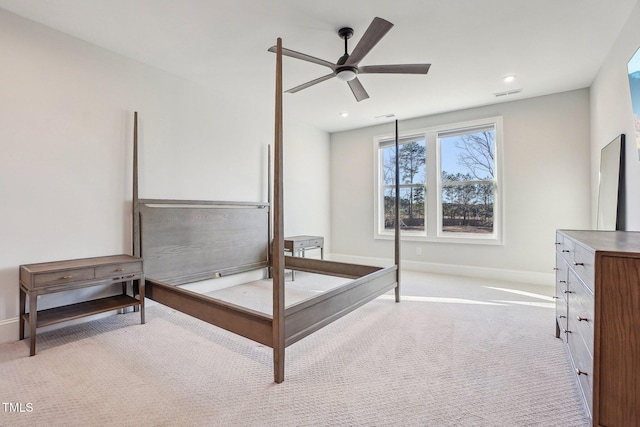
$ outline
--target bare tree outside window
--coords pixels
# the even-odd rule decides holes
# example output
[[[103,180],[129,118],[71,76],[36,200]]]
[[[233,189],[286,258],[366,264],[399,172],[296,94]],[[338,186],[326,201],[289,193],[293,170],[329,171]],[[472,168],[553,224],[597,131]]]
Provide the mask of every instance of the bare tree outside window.
[[[442,182],[442,233],[471,233],[482,234],[493,233],[494,229],[495,158],[495,145],[494,140],[495,132],[492,128],[479,131],[459,134],[440,138]]]

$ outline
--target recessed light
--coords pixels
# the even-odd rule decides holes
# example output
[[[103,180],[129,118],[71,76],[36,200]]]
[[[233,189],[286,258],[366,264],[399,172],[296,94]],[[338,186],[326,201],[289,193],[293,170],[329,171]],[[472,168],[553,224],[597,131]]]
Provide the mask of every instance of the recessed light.
[[[348,112],[344,111],[339,113],[340,117],[343,117],[344,118],[348,116],[349,114]]]
[[[511,83],[511,82],[515,81],[516,77],[516,75],[510,74],[511,75],[506,75],[502,78],[503,82],[507,83]]]

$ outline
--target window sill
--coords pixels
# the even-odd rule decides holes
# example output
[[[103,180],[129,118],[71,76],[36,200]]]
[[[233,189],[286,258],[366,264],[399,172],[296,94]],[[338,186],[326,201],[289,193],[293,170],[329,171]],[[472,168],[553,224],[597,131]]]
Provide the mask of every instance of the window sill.
[[[503,246],[503,241],[497,237],[478,237],[466,235],[448,236],[436,236],[438,237],[428,236],[412,235],[401,232],[401,241],[436,243],[456,244],[475,245]],[[394,240],[394,234],[376,234],[374,237],[375,240]]]

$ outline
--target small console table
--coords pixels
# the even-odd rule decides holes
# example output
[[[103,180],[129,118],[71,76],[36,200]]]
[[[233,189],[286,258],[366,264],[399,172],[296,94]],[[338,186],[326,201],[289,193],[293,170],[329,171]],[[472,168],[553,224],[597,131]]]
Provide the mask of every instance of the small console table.
[[[30,357],[36,354],[36,328],[42,327],[91,315],[130,307],[139,308],[142,324],[145,324],[144,311],[144,277],[141,258],[126,255],[109,256],[25,265],[20,265],[20,340],[25,339],[25,323],[29,323]],[[37,306],[40,295],[102,285],[107,285],[112,283],[122,283],[122,294],[38,311]],[[135,297],[135,287],[132,286],[132,295],[127,295],[127,284],[131,281],[138,281],[138,298]],[[29,312],[26,303],[27,295],[29,300]]]
[[[314,236],[302,235],[300,236],[284,237],[284,250],[290,252],[293,256],[297,256],[305,257],[305,250],[320,249],[321,253],[321,260],[324,256],[324,238],[321,236]],[[292,280],[295,280],[293,270],[292,272]]]

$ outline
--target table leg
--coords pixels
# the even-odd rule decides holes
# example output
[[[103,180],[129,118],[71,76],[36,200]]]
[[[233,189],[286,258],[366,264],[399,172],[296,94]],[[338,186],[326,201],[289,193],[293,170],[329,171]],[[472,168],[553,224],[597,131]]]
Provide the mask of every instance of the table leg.
[[[30,333],[29,337],[30,341],[30,356],[35,355],[36,351],[36,337],[37,315],[37,294],[30,292],[29,295],[29,321]]]
[[[24,331],[25,325],[26,303],[26,292],[20,287],[19,294],[19,301],[20,309],[19,322],[20,332],[19,339],[24,341],[25,335],[25,329]]]
[[[146,279],[142,278],[138,280],[138,293],[140,301],[140,305],[139,307],[141,318],[141,324],[145,324],[145,307],[144,309],[145,301],[145,280]]]

